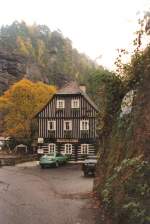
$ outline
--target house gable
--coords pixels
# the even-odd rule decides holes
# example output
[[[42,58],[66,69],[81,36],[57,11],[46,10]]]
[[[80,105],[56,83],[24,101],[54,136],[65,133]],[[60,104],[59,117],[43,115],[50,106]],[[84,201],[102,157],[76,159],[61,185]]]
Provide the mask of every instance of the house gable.
[[[43,109],[39,112],[37,116],[40,118],[41,117],[53,117],[51,118],[58,117],[72,117],[76,114],[77,117],[84,117],[89,116],[87,117],[92,117],[96,116],[97,112],[97,111],[90,103],[85,96],[81,94],[64,95],[59,94],[55,94],[53,97]],[[60,100],[64,100],[65,104],[64,108],[61,109],[57,108],[57,101]],[[78,99],[79,101],[79,108],[72,108],[72,100],[74,99]]]

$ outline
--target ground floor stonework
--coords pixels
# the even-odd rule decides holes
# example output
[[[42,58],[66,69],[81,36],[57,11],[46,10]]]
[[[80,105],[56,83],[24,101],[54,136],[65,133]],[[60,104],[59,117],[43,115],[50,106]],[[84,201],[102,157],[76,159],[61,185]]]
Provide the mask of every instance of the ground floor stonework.
[[[80,161],[84,160],[87,156],[88,155],[96,155],[96,141],[91,141],[71,139],[59,139],[55,140],[45,139],[43,143],[39,144],[39,149],[38,151],[42,154],[50,154],[56,152],[60,152],[60,153],[68,156],[70,161]]]

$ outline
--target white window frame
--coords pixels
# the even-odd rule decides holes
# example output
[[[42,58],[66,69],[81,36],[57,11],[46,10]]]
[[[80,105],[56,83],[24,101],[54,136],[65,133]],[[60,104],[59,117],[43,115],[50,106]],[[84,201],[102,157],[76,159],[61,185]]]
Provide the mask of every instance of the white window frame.
[[[71,108],[76,109],[74,108],[79,108],[80,107],[79,103],[79,99],[72,99],[71,102]]]
[[[71,155],[72,153],[72,144],[65,144],[65,154],[67,155]]]
[[[55,106],[59,109],[64,109],[65,107],[65,100],[57,100],[57,105]]]
[[[81,154],[87,154],[85,155],[89,154],[89,144],[81,144]]]
[[[38,143],[44,143],[44,138],[39,137],[38,139]]]
[[[72,121],[70,120],[65,120],[64,123],[64,131],[71,131],[72,129]],[[69,129],[66,128],[66,123],[69,123]]]
[[[84,130],[86,131],[89,130],[89,120],[80,120],[80,129],[81,131]]]
[[[48,130],[53,131],[57,130],[56,129],[56,121],[54,120],[48,120]],[[50,125],[50,123],[52,123],[52,127],[53,126],[51,130]]]
[[[56,144],[52,143],[51,142],[48,146],[48,153],[51,154],[57,153],[56,152]]]

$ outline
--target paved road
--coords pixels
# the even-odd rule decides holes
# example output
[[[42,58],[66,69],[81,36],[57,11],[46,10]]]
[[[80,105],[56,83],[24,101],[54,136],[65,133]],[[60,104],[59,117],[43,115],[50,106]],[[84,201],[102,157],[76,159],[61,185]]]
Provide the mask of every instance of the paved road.
[[[92,189],[93,182],[92,178],[84,178],[80,169],[80,165],[68,165],[63,167],[47,169],[42,170],[36,165],[32,166],[28,165],[24,165],[15,167],[4,167],[0,168],[0,223],[5,224],[94,224],[95,222],[96,209],[93,209],[91,203],[90,195],[89,193]]]

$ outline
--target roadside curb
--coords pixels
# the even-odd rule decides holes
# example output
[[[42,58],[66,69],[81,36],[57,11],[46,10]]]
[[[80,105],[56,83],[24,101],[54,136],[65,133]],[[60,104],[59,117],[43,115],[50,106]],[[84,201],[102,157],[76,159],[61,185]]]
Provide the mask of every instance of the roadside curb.
[[[38,158],[38,156],[36,155],[29,155],[21,156],[23,155],[19,156],[15,156],[11,155],[13,156],[7,155],[2,156],[1,154],[0,159],[0,167],[5,166],[14,166],[14,165],[23,163],[28,162],[36,161]]]

